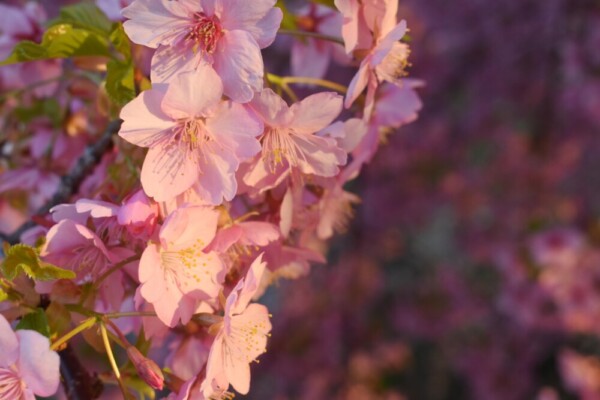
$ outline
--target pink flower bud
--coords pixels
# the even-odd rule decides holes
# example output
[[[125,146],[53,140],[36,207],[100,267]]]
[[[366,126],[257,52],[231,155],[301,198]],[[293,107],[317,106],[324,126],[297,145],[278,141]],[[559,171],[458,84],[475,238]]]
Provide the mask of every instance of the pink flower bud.
[[[140,377],[153,388],[158,390],[162,390],[164,382],[164,377],[161,370],[154,361],[142,355],[138,349],[132,345],[127,348],[127,354],[134,365]]]

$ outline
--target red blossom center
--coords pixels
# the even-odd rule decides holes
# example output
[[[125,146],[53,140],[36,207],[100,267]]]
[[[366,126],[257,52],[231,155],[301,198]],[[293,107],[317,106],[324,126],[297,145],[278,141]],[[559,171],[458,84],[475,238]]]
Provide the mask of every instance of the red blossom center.
[[[223,36],[223,30],[220,24],[218,17],[214,16],[208,16],[202,12],[195,12],[192,16],[192,23],[188,34],[187,39],[194,42],[193,47],[194,51],[198,51],[199,49],[207,53],[211,54],[215,51],[218,40]]]

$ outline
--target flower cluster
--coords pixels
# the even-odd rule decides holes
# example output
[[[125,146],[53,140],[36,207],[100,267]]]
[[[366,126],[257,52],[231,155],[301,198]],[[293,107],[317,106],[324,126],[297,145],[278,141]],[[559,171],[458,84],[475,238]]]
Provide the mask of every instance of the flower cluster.
[[[18,296],[20,284],[51,302],[44,314],[60,312],[74,328],[69,334],[56,327],[56,348],[80,331],[91,346],[106,352],[120,390],[127,391],[128,373],[119,371],[110,344],[111,339],[124,348],[138,375],[153,388],[169,387],[173,399],[230,399],[235,391],[244,395],[250,391],[250,365],[265,352],[272,327],[267,306],[250,302],[259,298],[275,281],[306,276],[313,262],[324,262],[328,239],[345,229],[360,198],[344,189],[373,157],[386,133],[414,120],[422,105],[415,91],[421,82],[405,79],[409,46],[402,41],[408,29],[405,20],[398,21],[398,1],[337,0],[334,8],[312,4],[294,15],[275,6],[275,0],[137,0],[129,1],[97,1],[106,23],[97,22],[88,37],[111,26],[106,51],[121,51],[105,67],[108,71],[104,87],[90,86],[89,74],[99,73],[79,52],[76,62],[93,71],[78,77],[82,87],[56,85],[59,106],[78,116],[65,136],[61,126],[44,120],[29,146],[43,133],[43,150],[33,154],[11,151],[11,156],[31,159],[31,165],[2,174],[0,192],[12,193],[30,189],[15,181],[16,175],[34,174],[29,185],[34,187],[42,174],[54,174],[53,187],[43,192],[45,198],[26,207],[34,211],[66,181],[55,178],[86,160],[67,158],[98,137],[91,120],[94,114],[84,115],[91,99],[98,97],[98,120],[117,113],[121,120],[116,147],[102,156],[100,167],[81,184],[73,202],[51,206],[49,215],[36,215],[39,226],[24,232],[20,240],[32,246],[30,253],[41,270],[56,274],[39,280],[36,271],[25,270],[35,281],[6,281],[8,304]],[[306,70],[306,76],[281,76],[266,72],[262,51],[277,41],[293,40],[289,65],[296,74]],[[359,67],[347,90],[343,84],[323,79],[332,64]],[[152,341],[151,355],[171,368],[163,374],[146,355],[128,342],[128,333]],[[135,95],[119,108],[115,87],[131,78]],[[67,8],[56,36],[70,29],[85,29],[85,25],[72,22],[78,15]],[[277,36],[285,12],[294,22],[293,38]],[[63,160],[63,169],[50,170],[34,166],[37,160]],[[6,247],[5,267],[26,252]],[[312,68],[302,54],[319,54],[318,67]],[[115,65],[131,72],[115,83]],[[86,329],[99,323],[103,343]],[[303,99],[289,86],[302,83]],[[70,152],[65,148],[77,139],[80,146]],[[79,12],[101,12],[87,4]],[[77,75],[71,64],[65,64],[65,72]],[[166,347],[171,350],[168,358],[160,351]],[[45,33],[40,46],[44,46],[49,36]]]

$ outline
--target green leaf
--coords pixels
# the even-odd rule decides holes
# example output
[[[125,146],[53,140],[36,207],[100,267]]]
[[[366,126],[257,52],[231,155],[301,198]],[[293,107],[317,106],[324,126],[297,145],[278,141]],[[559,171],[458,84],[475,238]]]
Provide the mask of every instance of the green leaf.
[[[287,8],[283,0],[277,0],[276,4],[275,6],[280,8],[283,13],[283,18],[281,24],[281,29],[293,30],[297,30],[298,28],[295,17]]]
[[[7,293],[2,289],[0,287],[0,302],[4,301],[8,299],[8,293]]]
[[[123,379],[125,386],[133,390],[141,399],[145,399],[154,400],[156,396],[155,390],[150,387],[150,386],[137,376],[126,376],[128,377],[123,377]]]
[[[116,50],[120,52],[124,57],[125,55],[126,60],[130,60],[132,56],[131,53],[131,45],[129,39],[124,30],[122,23],[118,22],[111,33],[109,38],[111,42],[114,46]]]
[[[112,59],[107,65],[106,90],[110,98],[118,105],[123,105],[134,99],[136,95],[134,76],[134,68],[131,62],[124,63]]]
[[[29,123],[34,119],[43,116],[48,117],[57,128],[59,126],[62,119],[61,108],[57,100],[52,98],[37,101],[30,107],[17,107],[13,112],[19,121],[25,123]]]
[[[52,337],[58,337],[63,335],[69,330],[71,322],[71,314],[64,305],[58,302],[52,301],[48,307],[45,312],[48,320],[49,331]]]
[[[149,351],[152,344],[152,339],[150,339],[146,338],[145,332],[143,327],[142,325],[142,329],[141,329],[136,341],[135,346],[144,356],[147,356]]]
[[[97,34],[107,39],[112,30],[112,23],[108,18],[95,4],[87,2],[83,2],[74,5],[63,7],[60,11],[59,17],[50,23],[53,25],[58,24],[69,24],[76,28],[80,28]]]
[[[50,337],[50,331],[47,317],[43,309],[37,307],[34,312],[29,313],[22,317],[20,321],[15,328],[18,330],[34,330],[47,337]]]
[[[51,27],[46,31],[40,44],[29,41],[23,41],[17,44],[9,57],[0,63],[0,66],[22,62],[46,59],[65,58],[76,56],[105,56],[109,57],[110,53],[107,40],[92,32],[83,29],[75,28],[71,25],[67,24],[59,24]]]
[[[43,261],[39,257],[37,250],[33,247],[22,244],[19,244],[5,248],[5,258],[1,265],[2,272],[7,279],[13,280],[22,272],[34,280],[44,281],[58,279],[73,279],[77,275],[72,271],[63,269]]]

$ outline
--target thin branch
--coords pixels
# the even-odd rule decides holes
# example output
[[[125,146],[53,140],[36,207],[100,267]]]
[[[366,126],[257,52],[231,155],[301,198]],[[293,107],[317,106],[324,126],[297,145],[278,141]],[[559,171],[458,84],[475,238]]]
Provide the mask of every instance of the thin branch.
[[[87,147],[71,171],[62,177],[58,188],[54,195],[46,204],[36,211],[34,216],[45,216],[52,207],[69,201],[72,195],[77,193],[82,182],[93,170],[100,161],[105,153],[110,150],[113,144],[112,137],[119,131],[122,121],[117,120],[110,123],[97,142]],[[69,346],[58,352],[61,359],[60,370],[62,381],[66,396],[70,400],[92,400],[98,398],[102,392],[103,387],[102,383],[95,374],[91,375],[81,363],[71,347]],[[21,234],[36,224],[34,217],[21,226],[10,235],[0,233],[0,239],[12,245],[19,243]]]
[[[303,31],[293,30],[281,29],[277,32],[280,34],[296,36],[303,37],[309,37],[322,40],[328,41],[339,44],[344,46],[344,40],[338,37],[333,36],[319,33],[315,32]]]
[[[69,201],[72,195],[76,193],[84,179],[92,172],[95,166],[99,163],[103,156],[112,146],[112,136],[119,131],[121,124],[121,120],[117,120],[111,122],[97,142],[87,147],[69,174],[63,176],[59,186],[53,197],[43,206],[35,212],[34,216],[44,216],[49,212],[52,207]],[[20,236],[27,230],[35,226],[36,224],[33,219],[30,219],[10,235],[0,234],[0,238],[12,245],[16,244],[20,242]]]
[[[60,367],[60,371],[67,399],[76,400],[90,400],[97,399],[101,395],[103,388],[102,382],[95,375],[91,376],[78,359],[71,346],[68,346],[59,352],[61,360]]]

